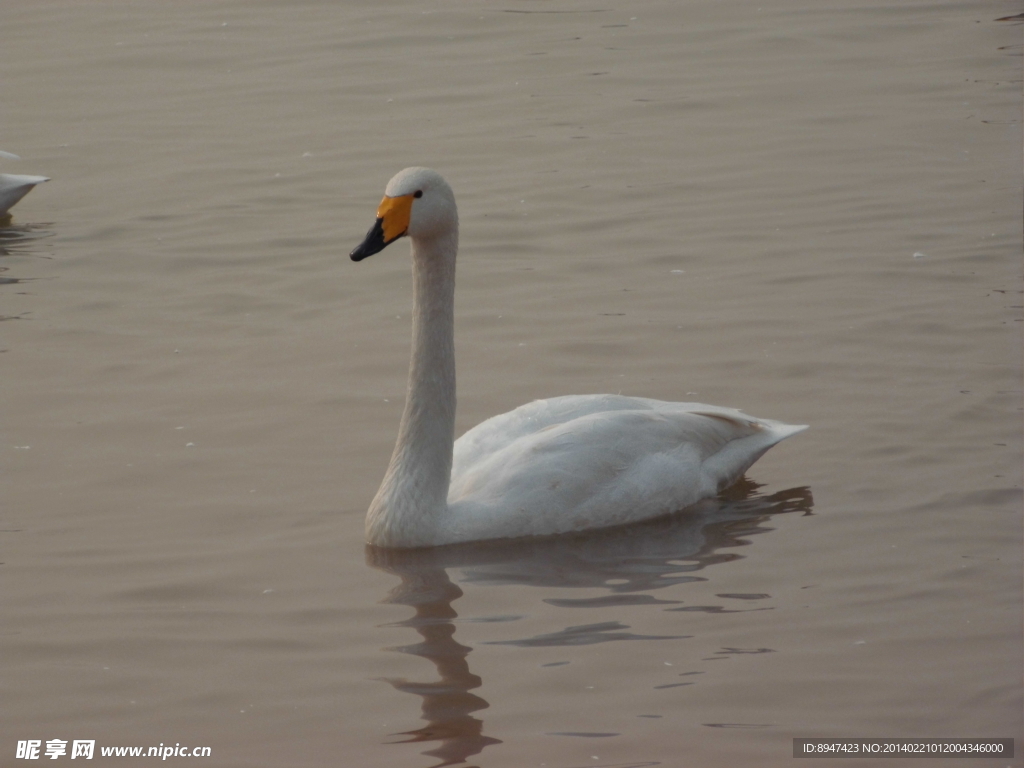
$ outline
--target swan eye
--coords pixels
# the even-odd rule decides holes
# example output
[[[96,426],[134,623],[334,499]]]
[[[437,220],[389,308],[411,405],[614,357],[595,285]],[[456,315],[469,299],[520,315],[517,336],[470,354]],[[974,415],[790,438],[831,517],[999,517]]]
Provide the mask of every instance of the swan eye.
[[[418,190],[414,193],[414,197],[418,199],[418,198],[422,198],[423,194],[422,190]]]

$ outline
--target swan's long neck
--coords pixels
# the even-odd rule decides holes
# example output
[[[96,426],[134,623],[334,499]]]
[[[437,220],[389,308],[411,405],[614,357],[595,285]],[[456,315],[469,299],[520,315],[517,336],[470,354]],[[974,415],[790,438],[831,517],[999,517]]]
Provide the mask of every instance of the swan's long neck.
[[[406,401],[396,445],[386,475],[368,511],[366,529],[368,541],[379,546],[429,545],[439,517],[445,514],[451,473],[456,401],[454,342],[454,304],[455,270],[458,233],[457,228],[433,240],[412,240],[414,291],[412,339],[412,353]]]

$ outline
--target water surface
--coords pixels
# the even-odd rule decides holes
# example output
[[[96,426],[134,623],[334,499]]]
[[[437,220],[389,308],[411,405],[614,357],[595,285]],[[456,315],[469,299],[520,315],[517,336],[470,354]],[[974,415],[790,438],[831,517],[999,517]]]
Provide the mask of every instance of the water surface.
[[[984,736],[1021,738],[1021,29],[1016,2],[722,3],[449,2],[56,2],[8,6],[0,32],[2,149],[21,155],[2,170],[53,177],[19,203],[0,239],[2,674],[0,753],[11,762],[18,739],[95,739],[98,746],[178,744],[211,746],[213,766],[789,766],[794,736]],[[357,266],[345,256],[367,229],[388,178],[407,164],[435,166],[455,186],[463,228],[456,307],[460,430],[536,397],[601,391],[732,406],[812,428],[772,450],[730,494],[670,519],[593,537],[397,554],[364,549],[361,520],[389,458],[404,397],[411,285],[403,243]]]

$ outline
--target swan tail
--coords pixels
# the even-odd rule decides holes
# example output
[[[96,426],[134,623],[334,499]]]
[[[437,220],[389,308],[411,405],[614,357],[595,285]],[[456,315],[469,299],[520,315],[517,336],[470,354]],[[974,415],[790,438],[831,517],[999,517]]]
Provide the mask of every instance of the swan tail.
[[[783,440],[807,429],[809,425],[791,425],[776,421],[764,419],[756,419],[711,412],[700,414],[709,417],[730,421],[745,428],[745,434],[732,440],[722,447],[715,455],[708,458],[702,467],[706,479],[720,491],[732,485],[743,476],[746,471],[771,448]]]

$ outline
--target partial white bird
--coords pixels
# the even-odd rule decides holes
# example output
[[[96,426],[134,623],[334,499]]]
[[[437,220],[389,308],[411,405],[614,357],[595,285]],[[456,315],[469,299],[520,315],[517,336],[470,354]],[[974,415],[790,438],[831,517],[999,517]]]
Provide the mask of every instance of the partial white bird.
[[[3,216],[35,186],[40,183],[50,180],[48,177],[10,174],[0,174],[0,217]],[[7,152],[0,151],[0,156],[9,159],[19,159],[17,155]]]
[[[678,403],[615,395],[571,395],[536,401],[487,420],[454,441],[456,394],[454,346],[454,293],[459,224],[454,194],[442,176],[433,170],[415,167],[400,171],[388,184],[374,225],[350,257],[360,262],[405,235],[410,238],[414,281],[412,354],[406,402],[391,463],[366,515],[366,539],[371,545],[410,548],[492,539],[558,534],[635,522],[680,510],[733,484],[770,447],[805,428],[749,416],[735,409],[694,403]]]

